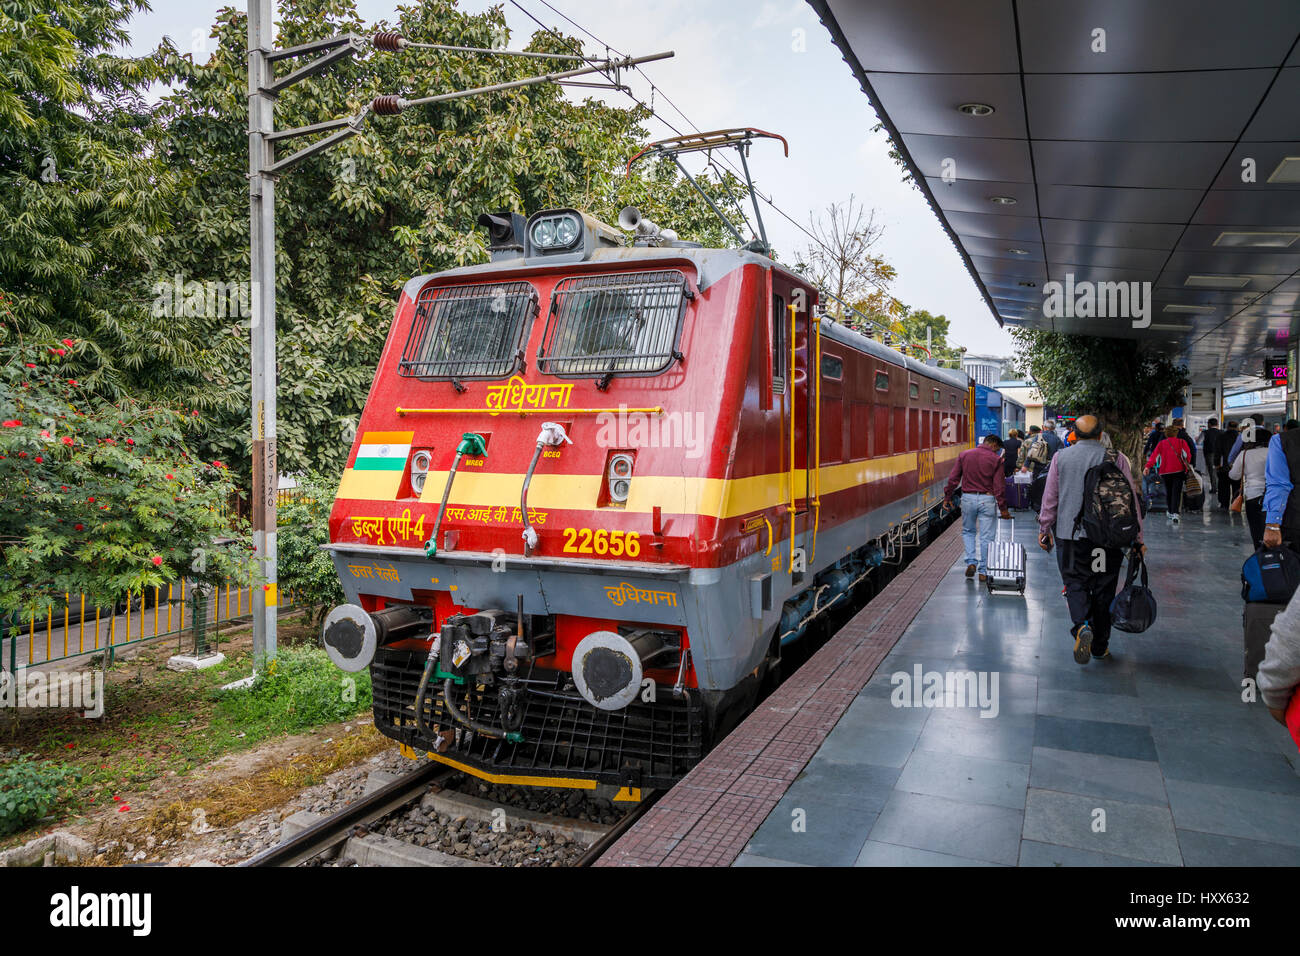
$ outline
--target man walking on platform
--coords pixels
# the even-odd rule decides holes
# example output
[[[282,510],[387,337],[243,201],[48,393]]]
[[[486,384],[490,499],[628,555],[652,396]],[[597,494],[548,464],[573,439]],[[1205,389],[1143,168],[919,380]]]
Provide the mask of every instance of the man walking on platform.
[[[1211,418],[1202,434],[1201,445],[1204,457],[1204,466],[1206,470],[1211,492],[1217,494],[1218,482],[1217,455],[1219,439],[1221,434],[1217,418]]]
[[[1265,476],[1266,484],[1263,502],[1265,517],[1264,545],[1271,548],[1285,545],[1293,550],[1300,550],[1300,429],[1289,429],[1269,437]]]
[[[1075,426],[1079,441],[1052,458],[1040,514],[1040,548],[1050,552],[1054,542],[1058,546],[1057,558],[1071,619],[1076,663],[1109,659],[1108,646],[1111,628],[1110,605],[1114,598],[1124,554],[1121,547],[1107,547],[1088,538],[1080,521],[1085,503],[1085,486],[1090,469],[1112,459],[1133,493],[1127,504],[1137,525],[1133,548],[1140,554],[1146,553],[1142,541],[1140,495],[1126,457],[1104,447],[1100,439],[1104,428],[1096,416],[1086,415],[1079,418]]]
[[[961,505],[967,578],[972,578],[978,569],[979,581],[987,580],[987,551],[994,538],[996,517],[1009,518],[1005,497],[1005,479],[1004,464],[1000,454],[1002,442],[998,435],[990,434],[975,448],[962,452],[957,458],[944,490],[944,511],[952,506],[951,498],[960,483],[962,491]]]

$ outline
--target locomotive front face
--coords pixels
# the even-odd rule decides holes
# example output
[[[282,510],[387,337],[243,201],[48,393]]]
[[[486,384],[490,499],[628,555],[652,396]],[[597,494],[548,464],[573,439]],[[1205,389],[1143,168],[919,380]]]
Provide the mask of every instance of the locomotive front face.
[[[495,781],[589,788],[605,783],[632,800],[642,787],[666,787],[684,775],[755,694],[779,648],[830,600],[853,589],[879,559],[871,542],[925,511],[935,466],[960,449],[885,448],[881,461],[852,461],[854,412],[838,411],[807,370],[838,368],[820,357],[822,327],[808,318],[816,293],[763,257],[741,250],[703,250],[639,219],[637,245],[624,249],[615,230],[575,210],[552,210],[524,220],[510,212],[485,216],[492,262],[412,280],[403,292],[331,515],[330,548],[348,600],[328,617],[323,642],[344,669],[371,668],[376,727],[406,748]],[[844,438],[831,442],[842,463],[825,468],[821,436],[831,421]],[[845,366],[838,374],[869,391],[880,374]],[[849,347],[836,362],[869,361]],[[943,382],[945,404],[965,392]]]

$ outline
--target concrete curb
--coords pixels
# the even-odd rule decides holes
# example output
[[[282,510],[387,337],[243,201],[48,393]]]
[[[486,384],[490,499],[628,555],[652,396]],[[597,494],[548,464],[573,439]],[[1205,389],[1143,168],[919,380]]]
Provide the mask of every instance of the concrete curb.
[[[490,801],[453,791],[433,791],[422,797],[420,804],[422,810],[456,818],[463,817],[478,822],[493,823],[499,816],[493,816],[496,811],[504,811],[507,829],[529,827],[536,832],[562,836],[588,846],[607,832],[608,826],[583,821],[567,819],[497,804]]]

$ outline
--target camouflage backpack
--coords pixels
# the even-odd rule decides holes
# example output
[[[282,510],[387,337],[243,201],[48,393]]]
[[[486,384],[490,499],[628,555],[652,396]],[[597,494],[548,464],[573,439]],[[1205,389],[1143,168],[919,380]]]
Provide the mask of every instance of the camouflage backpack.
[[[1114,449],[1108,449],[1102,461],[1088,469],[1085,475],[1082,503],[1074,524],[1075,535],[1082,529],[1085,537],[1096,545],[1109,548],[1124,548],[1135,544],[1139,531],[1138,504],[1129,481],[1117,464],[1117,457]]]

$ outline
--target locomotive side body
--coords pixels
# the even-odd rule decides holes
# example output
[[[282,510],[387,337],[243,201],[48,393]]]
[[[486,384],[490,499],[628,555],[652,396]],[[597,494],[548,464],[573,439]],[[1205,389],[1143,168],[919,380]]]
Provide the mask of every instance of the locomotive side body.
[[[577,787],[618,786],[625,797],[678,779],[753,701],[766,668],[803,632],[803,620],[864,573],[935,508],[947,465],[970,441],[966,377],[920,365],[839,325],[809,317],[816,291],[772,261],[745,251],[634,247],[598,249],[575,262],[519,257],[411,280],[402,294],[331,516],[331,550],[353,612],[325,635],[332,654],[371,663],[377,728],[410,748],[491,780]],[[459,329],[502,329],[485,351],[481,335],[459,343],[482,362],[440,365]]]

